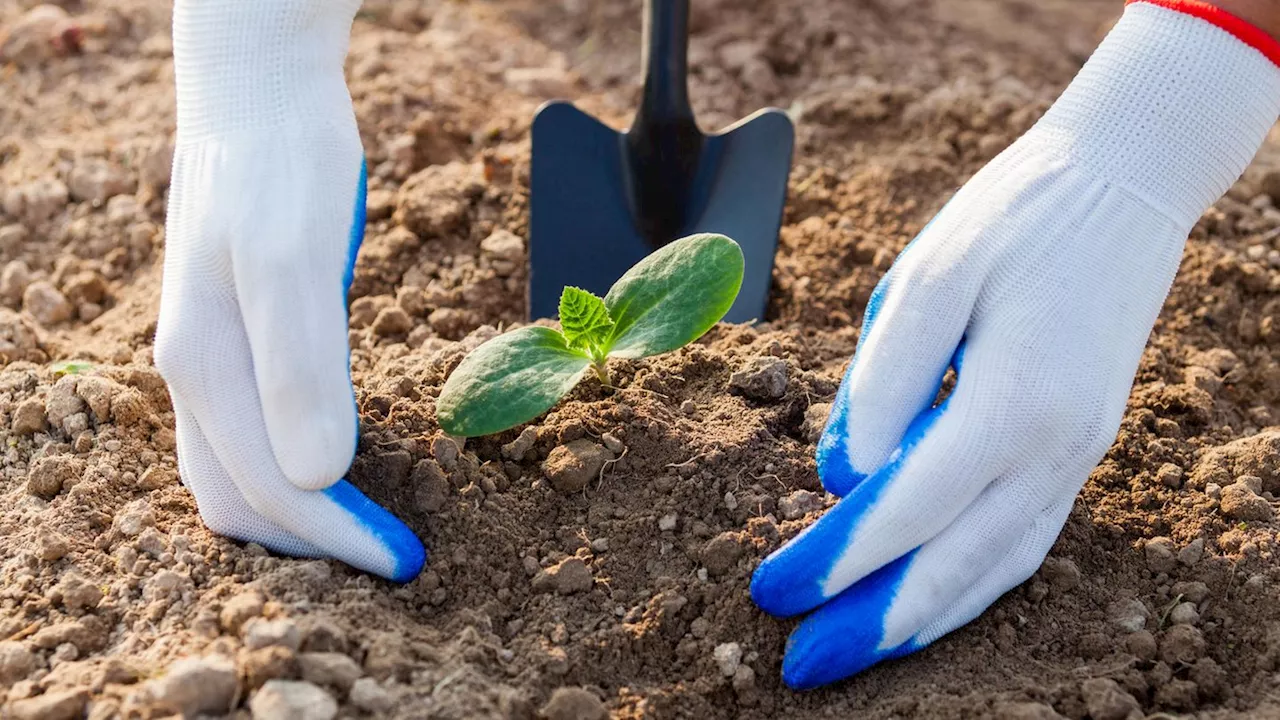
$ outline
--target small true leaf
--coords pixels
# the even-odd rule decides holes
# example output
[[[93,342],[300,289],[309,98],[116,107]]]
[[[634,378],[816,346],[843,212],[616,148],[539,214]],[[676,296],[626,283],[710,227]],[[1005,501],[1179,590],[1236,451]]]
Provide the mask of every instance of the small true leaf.
[[[487,341],[467,356],[446,381],[436,405],[438,422],[445,432],[455,436],[474,437],[499,432],[533,419],[549,409],[577,384],[592,362],[583,352],[569,348],[564,335],[553,329],[535,326],[517,329]]]
[[[588,291],[575,287],[564,287],[559,305],[559,315],[563,333],[570,347],[583,348],[601,347],[607,340],[614,324],[602,299]]]
[[[725,315],[732,306],[741,287],[744,271],[744,259],[740,247],[728,237],[716,234],[698,234],[677,240],[651,254],[632,268],[611,288],[604,301],[615,324],[608,346],[609,355],[626,358],[645,357],[677,349],[700,337]]]

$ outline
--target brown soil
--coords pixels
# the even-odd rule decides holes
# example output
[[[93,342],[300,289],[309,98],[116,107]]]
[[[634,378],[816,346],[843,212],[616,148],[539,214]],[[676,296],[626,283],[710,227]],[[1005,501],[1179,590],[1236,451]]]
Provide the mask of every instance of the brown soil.
[[[1119,1],[695,0],[691,91],[704,127],[718,127],[769,103],[793,108],[798,121],[797,151],[769,321],[756,328],[720,326],[692,348],[618,369],[615,395],[589,381],[524,436],[531,446],[502,451],[520,432],[468,442],[460,455],[434,424],[433,398],[467,347],[521,318],[523,259],[480,244],[497,231],[525,235],[529,118],[541,99],[568,95],[615,124],[625,123],[636,96],[639,2],[367,0],[354,33],[348,71],[371,167],[370,222],[353,292],[353,360],[364,434],[351,479],[411,525],[432,552],[426,572],[401,588],[332,562],[283,559],[209,534],[175,472],[173,414],[149,355],[158,299],[173,83],[167,4],[150,0],[64,2],[83,31],[83,52],[67,55],[38,47],[0,67],[0,440],[0,706],[13,717],[159,717],[165,675],[182,656],[230,657],[233,670],[210,660],[199,677],[227,677],[241,718],[264,680],[302,676],[327,686],[346,716],[461,718],[591,717],[605,711],[615,718],[1118,718],[1181,712],[1201,717],[1280,717],[1280,573],[1274,499],[1280,495],[1280,214],[1266,193],[1280,195],[1280,141],[1269,145],[1243,180],[1195,227],[1177,283],[1152,336],[1117,443],[1092,476],[1045,568],[974,622],[923,652],[819,692],[790,693],[778,677],[788,623],[762,615],[746,594],[752,568],[827,506],[813,467],[814,428],[855,345],[862,309],[879,274],[952,191],[1042,113],[1119,12]],[[557,491],[541,467],[553,448],[580,439],[626,447],[577,493]],[[782,397],[755,399],[730,388],[733,372],[765,355],[784,361],[790,380]],[[737,642],[742,665],[732,678],[721,672],[714,649]],[[0,28],[14,28],[32,1],[0,2]],[[89,371],[59,377],[54,361],[91,361]],[[413,326],[376,320],[392,304],[404,309]],[[349,670],[342,680],[315,669],[320,661]]]

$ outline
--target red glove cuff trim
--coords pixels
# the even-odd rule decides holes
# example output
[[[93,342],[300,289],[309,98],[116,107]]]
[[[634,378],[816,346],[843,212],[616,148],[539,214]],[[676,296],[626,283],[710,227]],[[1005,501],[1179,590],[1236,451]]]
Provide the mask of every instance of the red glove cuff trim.
[[[1126,5],[1137,2],[1144,2],[1202,19],[1229,33],[1241,41],[1260,52],[1274,64],[1280,67],[1280,41],[1262,29],[1216,6],[1202,0],[1126,0]]]

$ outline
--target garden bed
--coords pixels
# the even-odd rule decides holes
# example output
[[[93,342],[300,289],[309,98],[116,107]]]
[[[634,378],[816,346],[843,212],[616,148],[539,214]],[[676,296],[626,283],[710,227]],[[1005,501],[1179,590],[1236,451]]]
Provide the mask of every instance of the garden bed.
[[[350,479],[408,523],[431,553],[425,572],[404,587],[377,580],[332,561],[284,559],[210,534],[177,477],[172,410],[149,353],[158,303],[173,95],[167,4],[140,0],[87,0],[70,11],[85,33],[81,55],[25,57],[0,69],[0,363],[0,702],[14,717],[161,716],[195,686],[246,716],[255,689],[270,678],[302,678],[324,688],[347,716],[423,718],[817,718],[1123,718],[1164,711],[1219,718],[1279,714],[1280,624],[1275,498],[1280,495],[1280,210],[1280,145],[1270,142],[1252,168],[1195,228],[1173,291],[1151,337],[1117,441],[1090,478],[1044,568],[972,623],[922,652],[821,691],[791,693],[778,677],[784,642],[795,622],[770,619],[751,604],[746,587],[757,562],[829,507],[813,466],[815,438],[853,348],[870,290],[901,249],[967,177],[1035,122],[1119,13],[1119,2],[694,0],[691,95],[704,128],[720,127],[768,103],[793,109],[798,141],[769,314],[757,327],[722,325],[680,352],[612,366],[614,392],[589,379],[536,423],[457,447],[435,424],[434,398],[466,350],[523,318],[529,119],[541,100],[563,95],[621,126],[637,100],[638,2],[365,2],[353,36],[348,74],[370,163],[369,227],[352,290],[352,355],[363,436]],[[28,2],[0,6],[0,28],[15,27]],[[91,368],[64,376],[55,362],[85,360]],[[1241,507],[1239,480],[1259,500]]]

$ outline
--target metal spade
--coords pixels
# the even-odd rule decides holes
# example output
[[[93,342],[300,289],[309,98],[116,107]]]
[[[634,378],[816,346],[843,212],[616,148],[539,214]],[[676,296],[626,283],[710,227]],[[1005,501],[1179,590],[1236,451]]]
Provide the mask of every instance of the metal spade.
[[[687,94],[688,0],[646,0],[644,27],[644,86],[641,104],[631,127],[620,133],[565,101],[544,103],[532,122],[529,309],[531,318],[555,317],[563,286],[577,286],[602,296],[625,271],[651,252],[676,239],[697,232],[719,232],[737,241],[745,254],[745,276],[739,296],[725,319],[734,323],[762,319],[767,302],[794,141],[793,125],[784,111],[774,108],[761,110],[715,134],[703,135],[696,123]]]

